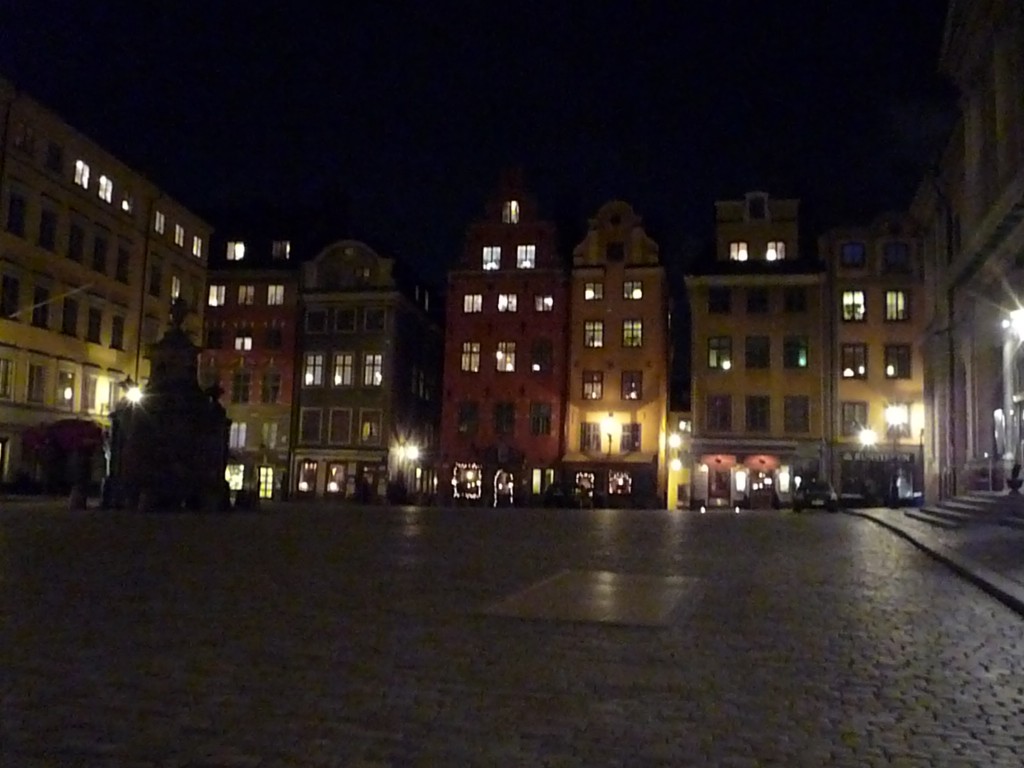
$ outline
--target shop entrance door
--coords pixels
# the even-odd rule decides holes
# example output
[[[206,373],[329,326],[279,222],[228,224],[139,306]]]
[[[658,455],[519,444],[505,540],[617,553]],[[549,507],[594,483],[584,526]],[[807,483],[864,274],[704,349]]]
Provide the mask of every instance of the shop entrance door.
[[[273,467],[267,466],[260,466],[258,470],[258,484],[259,498],[264,499],[272,499],[274,486],[274,471]]]

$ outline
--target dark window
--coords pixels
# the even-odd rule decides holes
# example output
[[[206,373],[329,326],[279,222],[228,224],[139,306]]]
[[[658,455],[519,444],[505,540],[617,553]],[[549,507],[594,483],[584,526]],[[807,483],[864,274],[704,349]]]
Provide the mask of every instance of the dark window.
[[[6,227],[9,232],[20,237],[24,237],[25,232],[26,200],[24,196],[17,192],[11,191],[9,195]]]
[[[808,337],[802,336],[786,336],[783,342],[783,359],[784,367],[790,369],[796,369],[807,368],[809,364],[809,342]]]
[[[807,311],[807,292],[805,288],[789,286],[784,289],[784,311],[788,313],[802,313]]]
[[[250,395],[252,378],[250,370],[245,369],[235,371],[232,380],[232,402],[245,404],[250,402]]]
[[[375,331],[385,330],[386,311],[382,308],[370,308],[365,310],[364,317],[364,330]]]
[[[323,333],[326,329],[326,322],[327,316],[325,310],[315,309],[317,310],[307,310],[306,315],[306,331],[313,333]]]
[[[459,434],[473,435],[477,432],[479,421],[479,408],[477,402],[460,402],[458,409],[458,422],[457,426]]]
[[[550,403],[539,403],[535,402],[530,404],[530,416],[531,434],[536,435],[548,435],[551,433],[552,421],[552,407]]]
[[[270,404],[277,403],[280,397],[281,387],[281,374],[278,372],[269,372],[264,374],[262,382],[261,393],[261,399],[264,404]]]
[[[745,342],[745,365],[747,369],[765,369],[770,367],[771,361],[771,355],[770,338],[767,336],[747,336]]]
[[[30,364],[29,369],[27,400],[34,403],[41,403],[45,400],[46,380],[46,369],[43,365]]]
[[[119,245],[117,253],[115,269],[115,279],[120,282],[128,284],[129,280],[129,276],[130,254],[129,249],[125,246]]]
[[[897,345],[886,345],[884,350],[885,366],[885,377],[888,379],[907,379],[911,378],[911,345],[899,344]]]
[[[769,309],[769,294],[767,289],[762,287],[753,287],[747,289],[746,302],[746,309],[747,313],[758,314],[767,313]]]
[[[154,297],[160,297],[162,289],[162,267],[157,264],[151,266],[149,274],[149,294]]]
[[[356,327],[357,314],[355,309],[337,309],[335,315],[335,329],[339,331],[354,331]]]
[[[852,269],[860,269],[864,267],[866,262],[866,251],[864,243],[860,242],[848,242],[841,245],[841,249],[840,262],[842,267]]]
[[[107,270],[108,246],[108,241],[104,236],[96,235],[93,241],[92,267],[95,271],[105,274]]]
[[[495,404],[494,409],[494,421],[495,433],[499,435],[509,435],[513,434],[515,421],[515,407],[514,403],[506,402],[500,402]]]
[[[321,433],[322,411],[318,408],[312,408],[310,409],[302,409],[300,420],[300,440],[305,443],[310,443],[319,442],[321,438]]]
[[[347,444],[351,442],[352,415],[352,410],[345,408],[331,408],[329,418],[329,442],[333,444]]]
[[[588,451],[600,451],[602,446],[599,422],[585,422],[580,424],[580,450],[585,452]]]
[[[762,196],[758,195],[748,198],[748,217],[752,220],[763,220],[766,216],[766,199]]]
[[[111,336],[110,347],[114,349],[123,349],[124,343],[124,327],[125,321],[123,316],[114,316],[112,319]]]
[[[642,371],[623,371],[621,379],[621,398],[625,400],[639,400],[643,398],[643,375]]]
[[[15,277],[8,275],[3,275],[2,280],[2,288],[0,288],[0,317],[15,319],[19,311],[20,293],[20,281]]]
[[[865,428],[868,422],[868,404],[865,402],[843,402],[841,405],[842,431],[842,435],[847,436],[858,436],[861,430]]]
[[[786,433],[806,433],[810,431],[809,420],[809,396],[784,396],[784,428]]]
[[[45,208],[42,209],[40,219],[38,243],[40,247],[44,248],[50,251],[54,251],[56,243],[57,215],[55,211]]]
[[[623,243],[609,243],[606,247],[606,257],[609,262],[620,262],[624,260],[625,252]]]
[[[636,423],[623,424],[620,440],[620,451],[624,452],[637,451],[641,449],[641,425]]]
[[[765,432],[770,431],[771,426],[770,421],[770,397],[764,395],[746,396],[746,431],[751,432]]]
[[[208,328],[206,332],[206,348],[211,349],[221,349],[224,345],[224,339],[223,330],[220,328]]]
[[[84,249],[85,233],[83,227],[75,222],[70,223],[69,233],[67,257],[80,263],[84,257]]]
[[[910,271],[910,255],[908,243],[899,241],[890,241],[885,244],[883,250],[883,258],[882,271],[885,273],[906,273]]]
[[[841,377],[847,379],[867,379],[867,348],[866,344],[843,344],[841,347]]]
[[[36,286],[33,292],[32,325],[46,329],[49,325],[50,291],[44,287]]]
[[[95,307],[89,307],[87,319],[86,340],[95,343],[100,343],[102,323],[102,309]]]
[[[70,298],[66,298],[63,300],[61,329],[64,334],[72,336],[77,335],[78,310],[79,310],[78,302],[74,299]]]
[[[550,372],[553,366],[553,347],[551,339],[541,338],[536,340],[532,343],[531,350],[531,371],[541,373]]]
[[[46,169],[58,173],[63,172],[63,148],[58,144],[52,141],[48,143],[44,161]]]
[[[283,345],[283,330],[281,326],[275,325],[267,327],[265,348],[274,350],[281,349]]]
[[[708,298],[708,312],[718,314],[727,314],[731,312],[731,289],[722,287],[713,287],[709,289]]]
[[[707,427],[709,431],[731,431],[732,427],[732,403],[731,396],[727,395],[715,395],[707,397]]]

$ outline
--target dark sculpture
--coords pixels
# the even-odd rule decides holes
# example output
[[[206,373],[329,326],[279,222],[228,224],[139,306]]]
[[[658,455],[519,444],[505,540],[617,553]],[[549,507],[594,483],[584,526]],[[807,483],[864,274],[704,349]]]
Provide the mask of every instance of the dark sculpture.
[[[104,490],[104,505],[142,511],[187,509],[220,510],[227,504],[224,476],[228,452],[229,421],[218,399],[221,393],[219,387],[200,389],[197,374],[197,359],[199,351],[182,328],[188,305],[179,297],[172,303],[171,314],[172,325],[161,340],[150,346],[151,376],[137,403],[125,396],[111,415],[110,466]]]

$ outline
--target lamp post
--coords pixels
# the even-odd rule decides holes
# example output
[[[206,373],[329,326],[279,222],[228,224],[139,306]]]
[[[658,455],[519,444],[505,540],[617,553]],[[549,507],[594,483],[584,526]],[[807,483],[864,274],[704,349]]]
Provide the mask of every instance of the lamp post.
[[[906,406],[897,404],[889,404],[885,410],[885,416],[889,432],[892,438],[892,474],[890,480],[889,497],[890,507],[897,508],[899,500],[899,482],[897,452],[898,448],[898,440],[903,427],[907,424],[908,416]]]

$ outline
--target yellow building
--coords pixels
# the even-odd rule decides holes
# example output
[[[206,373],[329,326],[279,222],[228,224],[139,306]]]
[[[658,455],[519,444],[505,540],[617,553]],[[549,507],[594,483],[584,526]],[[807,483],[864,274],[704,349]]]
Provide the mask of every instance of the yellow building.
[[[864,227],[835,229],[820,237],[819,250],[829,269],[833,332],[832,401],[832,481],[841,494],[878,503],[891,498],[894,491],[900,503],[907,503],[923,489],[924,391],[922,341],[926,324],[919,239],[911,222],[905,216],[887,215]]]
[[[83,419],[106,425],[108,413],[122,395],[126,381],[144,381],[148,376],[146,344],[159,338],[168,321],[171,298],[180,294],[195,311],[185,325],[200,338],[209,226],[143,177],[8,82],[0,79],[0,263],[0,478],[7,482],[23,472],[31,476],[37,471],[33,457],[23,453],[21,435],[27,428],[62,419]]]
[[[672,410],[668,415],[666,444],[667,472],[667,508],[671,510],[678,509],[688,509],[690,505],[690,493],[692,481],[692,413],[688,410]]]
[[[563,457],[564,478],[600,506],[662,506],[666,501],[665,434],[670,370],[668,294],[657,245],[648,237],[637,214],[626,202],[615,201],[604,204],[591,221],[586,237],[574,250],[572,277],[566,436],[566,453]]]
[[[742,199],[716,202],[716,250],[714,264],[686,277],[692,327],[693,468],[691,491],[691,505],[764,507],[788,503],[796,481],[825,473],[825,437],[828,418],[827,393],[828,351],[824,273],[819,263],[798,258],[798,200],[773,199],[763,192],[751,192]]]

